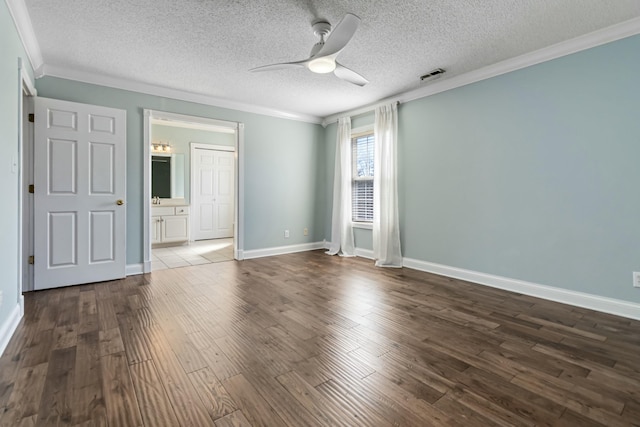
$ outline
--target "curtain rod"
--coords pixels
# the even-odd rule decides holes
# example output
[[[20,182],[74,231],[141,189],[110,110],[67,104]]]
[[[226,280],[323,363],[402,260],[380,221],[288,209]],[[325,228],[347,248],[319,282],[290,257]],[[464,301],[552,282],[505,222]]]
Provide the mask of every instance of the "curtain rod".
[[[337,114],[332,115],[325,118],[322,123],[322,126],[325,127],[330,124],[338,121],[339,118],[347,116],[355,116],[372,111],[374,111],[377,107],[391,103],[392,104],[399,105],[400,101],[396,99],[396,100],[383,101],[367,106]]]

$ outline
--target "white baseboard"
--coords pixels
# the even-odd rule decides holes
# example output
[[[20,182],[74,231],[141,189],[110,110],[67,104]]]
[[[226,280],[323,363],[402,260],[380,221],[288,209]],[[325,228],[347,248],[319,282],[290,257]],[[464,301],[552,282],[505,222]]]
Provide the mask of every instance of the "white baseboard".
[[[372,260],[374,259],[373,252],[373,250],[358,248],[356,246],[355,251],[355,256],[360,257]]]
[[[553,301],[603,312],[628,318],[640,320],[640,304],[574,291],[513,279],[442,265],[404,257],[403,266],[405,267],[493,287]]]
[[[355,250],[355,256],[373,260],[374,259],[373,254],[373,250],[365,249],[356,247]],[[325,240],[321,243],[323,243],[323,248],[329,250],[331,246],[331,242]]]
[[[311,243],[293,245],[269,248],[253,250],[247,250],[243,251],[243,259],[248,259],[265,257],[279,255],[322,249],[326,246],[324,242],[315,242]]]
[[[145,270],[145,264],[141,263],[137,264],[128,264],[127,263],[125,272],[126,276],[144,274]],[[149,272],[150,270],[150,264],[149,266]]]
[[[22,317],[21,312],[23,311],[20,304],[16,304],[9,317],[0,327],[0,355],[3,354],[20,321]]]

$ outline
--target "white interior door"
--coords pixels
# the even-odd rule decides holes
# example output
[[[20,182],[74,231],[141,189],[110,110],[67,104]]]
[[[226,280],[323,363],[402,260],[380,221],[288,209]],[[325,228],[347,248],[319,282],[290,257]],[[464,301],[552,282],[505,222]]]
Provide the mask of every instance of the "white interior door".
[[[34,286],[35,290],[78,284],[124,278],[126,265],[126,208],[124,204],[126,189],[126,112],[122,110],[37,97],[35,106],[34,193]]]
[[[193,240],[198,240],[233,237],[234,205],[234,168],[235,156],[234,152],[200,148],[193,149],[194,157],[194,170],[195,182],[193,206],[193,213],[194,225],[192,231]]]

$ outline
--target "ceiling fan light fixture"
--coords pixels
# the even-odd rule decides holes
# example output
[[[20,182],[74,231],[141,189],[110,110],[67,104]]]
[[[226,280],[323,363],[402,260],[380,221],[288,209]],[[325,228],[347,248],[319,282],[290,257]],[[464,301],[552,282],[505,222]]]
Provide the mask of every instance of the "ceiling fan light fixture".
[[[308,65],[309,70],[315,73],[324,74],[329,73],[334,71],[336,67],[336,63],[334,59],[329,57],[320,57],[322,58],[317,58],[310,61]]]
[[[336,77],[350,83],[360,86],[365,86],[368,82],[364,77],[337,62],[336,58],[347,45],[352,38],[356,31],[360,22],[360,18],[348,12],[333,30],[330,23],[323,19],[312,22],[312,26],[314,33],[321,38],[312,48],[309,58],[304,60],[267,65],[251,69],[250,72],[266,71],[293,68],[307,68],[309,71],[320,74],[327,74],[333,72]]]

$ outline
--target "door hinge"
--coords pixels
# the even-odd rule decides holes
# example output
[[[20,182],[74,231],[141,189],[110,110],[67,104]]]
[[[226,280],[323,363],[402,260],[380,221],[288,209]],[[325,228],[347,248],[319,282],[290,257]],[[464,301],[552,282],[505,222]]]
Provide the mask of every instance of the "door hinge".
[[[28,113],[28,121],[32,123],[36,122],[35,121],[35,115],[34,113],[30,113],[29,115]]]
[[[34,184],[30,184],[28,187],[28,192],[32,194],[36,191],[35,190]]]
[[[30,256],[29,256],[28,260],[28,264],[33,265],[34,263],[34,256],[32,255]]]

